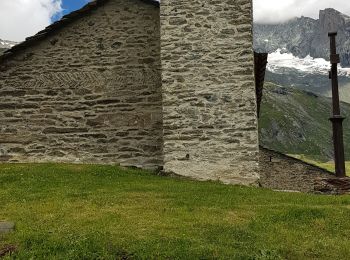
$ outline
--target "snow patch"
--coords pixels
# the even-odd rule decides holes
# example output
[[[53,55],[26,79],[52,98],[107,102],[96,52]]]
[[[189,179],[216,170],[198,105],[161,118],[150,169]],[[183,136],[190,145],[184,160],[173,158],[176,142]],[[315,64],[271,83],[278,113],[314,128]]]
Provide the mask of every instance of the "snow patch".
[[[314,58],[309,55],[304,58],[299,58],[290,53],[287,53],[280,49],[278,49],[274,52],[268,55],[268,62],[267,69],[272,72],[277,73],[282,73],[283,68],[295,69],[299,71],[313,74],[317,74],[328,75],[329,69],[330,71],[331,66],[330,62],[322,58]],[[339,75],[346,76],[350,77],[350,68],[343,68],[338,66]]]

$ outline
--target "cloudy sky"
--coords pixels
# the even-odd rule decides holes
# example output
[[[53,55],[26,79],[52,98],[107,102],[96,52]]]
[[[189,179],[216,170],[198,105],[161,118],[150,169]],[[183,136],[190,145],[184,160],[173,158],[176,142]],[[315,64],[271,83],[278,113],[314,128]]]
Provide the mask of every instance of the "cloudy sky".
[[[294,17],[306,16],[307,17],[318,18],[319,10],[327,8],[333,8],[345,14],[350,15],[350,0],[253,0],[254,4],[254,20],[257,22],[274,23],[278,22],[285,21]]]
[[[53,21],[59,18],[64,14],[81,7],[89,1],[87,0],[0,0],[0,39],[18,41],[22,41],[26,37],[31,36],[43,29]]]
[[[48,25],[53,21],[58,19],[64,14],[81,7],[90,0],[0,0],[0,39],[18,41],[22,41],[26,37],[33,35]],[[350,0],[254,0],[254,17],[255,21],[259,22],[263,21],[273,23],[287,20],[294,17],[302,15],[317,18],[319,10],[330,7],[334,8],[346,14],[350,15]]]

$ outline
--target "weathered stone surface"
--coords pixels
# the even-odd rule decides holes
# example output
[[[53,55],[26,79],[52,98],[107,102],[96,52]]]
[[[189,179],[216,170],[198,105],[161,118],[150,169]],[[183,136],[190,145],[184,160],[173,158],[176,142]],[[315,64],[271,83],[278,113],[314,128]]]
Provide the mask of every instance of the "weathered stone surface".
[[[337,195],[350,194],[350,177],[338,178],[334,176],[330,177],[326,176],[328,177],[322,177],[315,179],[314,186],[314,192],[316,193],[333,195]]]
[[[15,223],[14,222],[0,221],[0,234],[3,234],[8,233],[14,231],[15,227]]]
[[[263,187],[279,190],[285,190],[329,194],[338,194],[345,193],[348,187],[350,192],[350,180],[349,178],[341,183],[345,185],[337,185],[337,182],[333,183],[332,180],[335,179],[335,175],[325,170],[313,165],[306,163],[302,161],[274,151],[266,149],[261,147],[259,155],[259,165],[260,177],[259,184]],[[328,183],[327,180],[331,180]]]
[[[163,104],[164,142],[164,166],[166,171],[199,179],[219,180],[226,183],[256,184],[258,177],[258,135],[253,68],[252,29],[252,4],[250,0],[239,0],[207,1],[201,0],[185,1],[161,0],[161,48]]]
[[[166,171],[204,180],[210,179],[230,183],[257,185],[258,176],[258,135],[253,67],[252,30],[252,0],[194,1],[161,0],[161,13],[156,5],[137,0],[113,0],[77,20],[56,31],[34,45],[24,48],[0,64],[0,98],[0,155],[3,160],[17,162],[35,161],[118,163],[122,165],[149,168],[157,168],[164,165]]]
[[[0,79],[0,161],[13,162],[80,162],[111,163],[156,168],[162,165],[162,103],[160,69],[160,48],[159,7],[137,0],[113,0],[61,29],[32,46],[25,48],[1,64]]]

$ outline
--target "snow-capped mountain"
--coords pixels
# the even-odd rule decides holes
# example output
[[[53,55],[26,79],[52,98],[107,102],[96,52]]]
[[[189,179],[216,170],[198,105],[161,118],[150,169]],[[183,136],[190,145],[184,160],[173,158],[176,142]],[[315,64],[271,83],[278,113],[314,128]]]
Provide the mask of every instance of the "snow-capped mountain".
[[[318,20],[306,17],[296,18],[284,23],[278,24],[254,24],[254,49],[258,52],[269,52],[266,80],[284,86],[289,86],[294,87],[326,96],[331,96],[331,85],[328,76],[328,72],[330,68],[329,55],[330,57],[328,31],[337,31],[337,51],[342,59],[338,69],[339,73],[340,99],[350,103],[350,17],[331,8],[320,11],[320,19]]]
[[[328,32],[337,31],[337,49],[341,59],[341,65],[344,67],[350,67],[350,17],[332,8],[328,8],[320,11],[319,18],[318,20],[312,18],[306,17],[295,18],[287,22],[278,24],[254,24],[254,49],[259,52],[266,52],[270,53],[274,52],[278,49],[284,48],[295,56],[303,59],[309,55],[314,58],[322,58],[328,61],[330,56],[329,49],[329,41]]]
[[[5,40],[0,39],[0,53],[12,47],[17,44],[17,42]]]
[[[283,49],[278,49],[274,52],[269,54],[266,76],[266,81],[275,83],[282,86],[293,87],[311,92],[328,97],[331,97],[331,82],[327,75],[331,66],[330,62],[322,58],[314,58],[309,55],[304,58],[297,57]],[[338,78],[340,93],[340,100],[350,103],[350,68],[344,68],[339,65],[338,68]]]
[[[314,58],[308,55],[304,58],[297,57],[290,53],[284,48],[282,49],[278,49],[274,52],[269,54],[269,62],[267,68],[270,72],[277,73],[284,73],[286,69],[294,69],[301,72],[315,74],[324,75],[328,75],[329,69],[330,71],[331,66],[330,62],[322,58]],[[350,77],[350,68],[343,68],[339,65],[338,71],[338,75]]]

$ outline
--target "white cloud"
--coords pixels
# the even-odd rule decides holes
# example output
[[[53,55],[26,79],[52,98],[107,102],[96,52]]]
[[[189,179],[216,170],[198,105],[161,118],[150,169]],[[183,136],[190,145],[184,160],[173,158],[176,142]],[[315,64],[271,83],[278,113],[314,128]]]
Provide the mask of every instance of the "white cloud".
[[[61,11],[62,0],[0,0],[0,38],[3,39],[17,41],[23,41],[25,37],[32,36],[44,28],[51,23],[51,17]]]
[[[345,14],[350,15],[350,0],[254,0],[254,20],[257,22],[270,23],[274,23],[286,21],[294,17],[306,16],[307,17],[318,18],[319,14],[319,10],[327,8],[333,8]]]
[[[0,38],[8,40],[21,41],[26,37],[33,35],[51,23],[51,17],[56,14],[62,11],[62,0],[0,0]],[[350,0],[254,0],[254,18],[255,22],[274,23],[288,20],[294,17],[307,16],[309,17],[318,18],[319,9],[333,8],[350,16]]]

